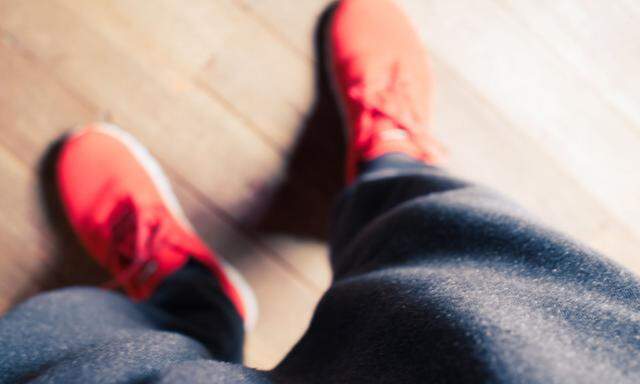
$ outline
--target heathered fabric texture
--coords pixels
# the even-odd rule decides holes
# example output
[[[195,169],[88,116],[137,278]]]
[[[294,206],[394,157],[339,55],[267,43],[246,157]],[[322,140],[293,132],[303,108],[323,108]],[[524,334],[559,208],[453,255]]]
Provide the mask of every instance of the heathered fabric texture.
[[[345,191],[336,209],[331,244],[334,283],[321,300],[307,333],[278,367],[269,372],[259,372],[237,364],[242,339],[241,322],[210,277],[193,264],[166,283],[150,302],[136,305],[121,295],[90,288],[71,288],[36,296],[0,319],[0,383],[30,382],[81,383],[328,383],[639,383],[640,377],[640,285],[635,276],[592,251],[539,223],[515,204],[488,189],[461,181],[438,169],[393,154],[370,163],[357,183]]]

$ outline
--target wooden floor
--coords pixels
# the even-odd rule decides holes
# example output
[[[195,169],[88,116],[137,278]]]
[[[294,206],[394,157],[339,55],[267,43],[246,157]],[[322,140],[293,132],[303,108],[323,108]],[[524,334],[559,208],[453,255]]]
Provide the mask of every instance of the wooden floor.
[[[62,133],[81,123],[105,119],[126,128],[146,144],[166,168],[186,211],[206,240],[245,273],[258,294],[262,318],[247,342],[247,363],[264,369],[276,364],[305,330],[317,300],[330,281],[325,244],[328,207],[339,186],[341,147],[338,116],[328,96],[316,51],[322,35],[316,30],[328,0],[243,0],[90,0],[0,0],[0,215],[0,311],[40,290],[74,283],[95,283],[102,278],[97,268],[81,252],[61,223],[51,190],[48,148]],[[430,50],[437,80],[435,130],[451,151],[450,168],[458,174],[491,185],[515,198],[546,222],[577,237],[638,273],[640,266],[640,5],[632,0],[605,1],[595,0],[402,0]]]

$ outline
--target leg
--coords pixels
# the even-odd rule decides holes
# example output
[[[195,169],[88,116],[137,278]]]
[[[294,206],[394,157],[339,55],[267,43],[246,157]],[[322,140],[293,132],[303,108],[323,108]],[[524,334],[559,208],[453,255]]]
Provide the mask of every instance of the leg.
[[[122,295],[92,288],[70,288],[37,296],[20,305],[0,320],[0,383],[24,382],[28,380],[43,382],[148,382],[160,377],[167,370],[179,363],[203,359],[212,359],[234,362],[241,362],[243,335],[243,323],[233,305],[220,288],[217,280],[204,267],[190,261],[186,266],[168,278],[147,302],[135,303]]]
[[[184,334],[197,340],[206,347],[211,356],[218,360],[238,363],[242,362],[244,335],[243,321],[231,302],[221,289],[219,281],[211,275],[210,271],[200,264],[194,261],[190,261],[178,272],[168,277],[148,301],[149,304],[163,311],[168,315],[160,324],[163,328]]]
[[[335,281],[321,301],[306,335],[274,372],[293,381],[367,383],[479,382],[530,383],[639,382],[640,376],[638,357],[640,350],[640,286],[637,279],[628,272],[530,218],[521,208],[491,191],[457,179],[433,166],[440,148],[429,135],[431,81],[425,52],[407,17],[389,0],[343,0],[335,9],[329,28],[330,71],[345,119],[347,135],[347,180],[356,182],[347,189],[337,207],[330,249]]]
[[[334,283],[320,303],[308,332],[276,371],[280,374],[300,381],[365,383],[376,382],[537,382],[541,383],[606,382],[637,382],[640,377],[639,355],[640,351],[640,285],[634,276],[598,255],[535,221],[513,203],[486,189],[458,180],[437,169],[399,155],[387,155],[368,164],[360,179],[347,190],[337,206],[331,252],[335,275]]]

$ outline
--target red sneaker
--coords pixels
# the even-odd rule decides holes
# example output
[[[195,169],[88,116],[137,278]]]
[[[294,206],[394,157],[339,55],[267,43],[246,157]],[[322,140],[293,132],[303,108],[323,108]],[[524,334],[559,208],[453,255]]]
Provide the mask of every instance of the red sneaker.
[[[403,153],[427,163],[435,163],[442,154],[442,147],[429,133],[429,126],[432,82],[426,52],[409,20],[391,0],[342,0],[335,10],[329,28],[328,47],[329,67],[333,77],[335,90],[338,94],[348,129],[348,143],[346,163],[348,183],[357,176],[359,163],[390,153]]]
[[[232,302],[248,328],[254,324],[257,316],[257,305],[250,287],[239,274],[209,249],[198,236],[185,217],[162,170],[148,152],[131,136],[113,125],[97,123],[88,126],[70,137],[63,146],[57,165],[57,178],[60,195],[72,227],[90,254],[113,274],[116,284],[122,286],[131,299],[142,300],[148,298],[165,278],[178,270],[192,257],[207,267],[219,281],[223,290]]]

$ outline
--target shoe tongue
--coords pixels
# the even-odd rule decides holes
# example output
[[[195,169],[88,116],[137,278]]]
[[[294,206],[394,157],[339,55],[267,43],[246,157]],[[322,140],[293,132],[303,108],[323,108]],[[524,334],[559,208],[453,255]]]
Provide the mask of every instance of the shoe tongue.
[[[112,251],[116,253],[118,258],[117,260],[119,268],[126,268],[132,262],[133,262],[138,254],[139,222],[138,212],[131,198],[126,198],[118,202],[107,218],[107,222],[110,232],[110,240]]]
[[[410,74],[406,68],[406,64],[402,58],[391,57],[386,60],[376,60],[374,66],[370,63],[362,68],[354,71],[359,75],[354,75],[347,79],[348,96],[362,108],[362,112],[374,117],[383,117],[392,121],[399,127],[420,126],[426,123],[427,117],[424,106],[414,105],[420,98],[419,82],[411,81]],[[358,68],[358,60],[350,63],[349,68]]]
[[[110,240],[112,251],[116,254],[118,266],[121,269],[128,268],[131,264],[145,262],[152,258],[154,253],[165,251],[164,250],[162,238],[162,222],[157,214],[155,209],[151,207],[144,208],[137,205],[131,197],[126,197],[119,201],[109,216],[107,221],[111,232],[111,236]]]

